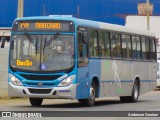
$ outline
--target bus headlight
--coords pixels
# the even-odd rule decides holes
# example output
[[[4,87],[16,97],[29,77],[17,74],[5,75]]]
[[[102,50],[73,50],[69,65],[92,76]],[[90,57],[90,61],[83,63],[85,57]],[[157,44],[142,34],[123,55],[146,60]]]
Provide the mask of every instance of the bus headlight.
[[[64,87],[70,85],[72,82],[76,77],[76,75],[72,75],[68,77],[63,80],[59,83],[58,87]]]
[[[18,86],[22,86],[23,85],[21,81],[17,79],[14,75],[10,74],[9,75],[9,76],[11,83]]]

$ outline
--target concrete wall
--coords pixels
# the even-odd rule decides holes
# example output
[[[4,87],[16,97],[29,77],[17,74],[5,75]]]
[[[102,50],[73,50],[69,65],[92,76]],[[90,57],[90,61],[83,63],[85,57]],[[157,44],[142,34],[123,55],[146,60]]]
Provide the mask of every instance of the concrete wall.
[[[9,43],[6,43],[5,46],[5,48],[0,48],[0,97],[3,97],[8,96],[8,55],[9,47]],[[0,43],[1,45],[1,41]]]

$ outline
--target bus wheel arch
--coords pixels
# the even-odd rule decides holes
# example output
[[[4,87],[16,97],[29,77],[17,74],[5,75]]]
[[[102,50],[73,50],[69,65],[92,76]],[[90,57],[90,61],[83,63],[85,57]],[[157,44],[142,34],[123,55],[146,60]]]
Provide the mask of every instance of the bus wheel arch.
[[[134,81],[134,83],[137,82],[139,91],[138,95],[139,93],[140,95],[140,78],[138,77],[136,77]]]
[[[93,106],[94,106],[95,102],[95,98],[99,97],[98,96],[99,88],[99,81],[97,77],[93,77],[93,80],[92,78],[91,83],[89,89],[89,97],[85,99],[78,99],[79,102],[84,104],[90,107]]]
[[[99,96],[99,91],[100,85],[98,77],[93,77],[91,82],[91,86],[93,83],[95,86],[96,98],[100,97]]]
[[[93,77],[93,78],[90,85],[89,92],[89,97],[86,99],[85,104],[90,107],[93,106],[94,106],[95,102],[95,98],[98,97],[99,81],[97,77]]]
[[[125,103],[128,102],[126,103],[131,102],[133,103],[138,101],[140,90],[140,81],[139,77],[136,77],[133,82],[133,86],[131,92],[131,96],[120,96],[120,98],[121,102]]]
[[[132,96],[131,94],[132,98],[131,102],[137,102],[138,100],[139,94],[140,96],[140,78],[138,77],[136,77],[133,84],[132,91]]]

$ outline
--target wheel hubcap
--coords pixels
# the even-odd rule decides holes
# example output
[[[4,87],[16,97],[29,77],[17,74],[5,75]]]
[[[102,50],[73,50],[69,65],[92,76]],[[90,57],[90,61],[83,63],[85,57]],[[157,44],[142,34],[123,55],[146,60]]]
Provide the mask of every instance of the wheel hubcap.
[[[93,100],[95,97],[95,90],[92,88],[90,88],[90,98]]]
[[[137,99],[138,97],[138,89],[137,85],[135,85],[134,90],[134,98]]]

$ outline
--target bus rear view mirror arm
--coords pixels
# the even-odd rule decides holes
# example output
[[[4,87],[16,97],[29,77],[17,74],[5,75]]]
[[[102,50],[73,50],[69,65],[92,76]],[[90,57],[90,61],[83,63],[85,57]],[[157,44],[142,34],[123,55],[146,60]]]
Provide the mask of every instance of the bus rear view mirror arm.
[[[83,32],[82,37],[82,41],[85,45],[87,42],[87,33],[85,32]]]
[[[4,38],[6,37],[2,37],[1,40],[1,48],[4,48],[6,39]]]

